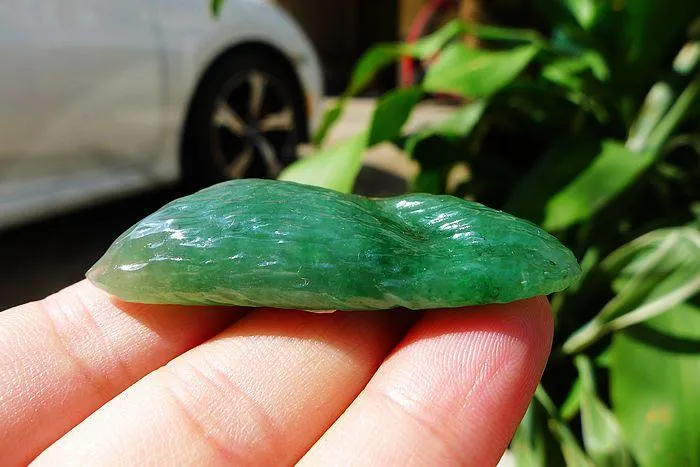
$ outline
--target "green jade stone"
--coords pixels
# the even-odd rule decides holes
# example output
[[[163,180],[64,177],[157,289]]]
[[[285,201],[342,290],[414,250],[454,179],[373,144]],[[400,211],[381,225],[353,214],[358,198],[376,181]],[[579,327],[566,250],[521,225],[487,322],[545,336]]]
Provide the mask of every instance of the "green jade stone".
[[[563,290],[579,279],[580,268],[573,254],[554,237],[529,222],[473,202],[449,196],[414,194],[382,199],[373,199],[290,182],[244,179],[215,185],[167,204],[123,233],[86,275],[97,286],[125,301],[157,304],[230,305],[317,310],[365,310],[394,308],[425,309],[508,302]]]

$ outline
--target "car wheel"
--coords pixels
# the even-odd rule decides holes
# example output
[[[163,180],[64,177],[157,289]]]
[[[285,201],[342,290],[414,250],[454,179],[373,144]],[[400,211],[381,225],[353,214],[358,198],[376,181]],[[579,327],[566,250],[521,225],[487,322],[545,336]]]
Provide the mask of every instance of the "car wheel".
[[[225,57],[213,66],[203,79],[192,103],[183,137],[183,175],[186,180],[200,185],[241,178],[276,178],[284,167],[296,160],[296,147],[306,135],[306,121],[303,95],[293,70],[283,59],[271,54],[242,52]]]

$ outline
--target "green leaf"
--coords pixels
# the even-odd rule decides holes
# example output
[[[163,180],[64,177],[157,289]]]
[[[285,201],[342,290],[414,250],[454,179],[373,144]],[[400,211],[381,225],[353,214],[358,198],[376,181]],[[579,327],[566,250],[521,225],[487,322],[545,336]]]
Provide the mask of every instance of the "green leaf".
[[[618,273],[612,284],[617,296],[600,312],[599,317],[607,321],[618,329],[646,320],[684,301],[700,291],[700,232],[695,226],[664,229],[647,234],[622,247],[607,258],[602,265],[605,270]]]
[[[219,16],[224,3],[224,0],[210,0],[210,12],[212,16],[216,18]]]
[[[422,92],[419,88],[397,89],[387,94],[377,102],[369,129],[349,139],[331,147],[321,149],[316,153],[298,161],[286,168],[279,177],[282,180],[294,181],[328,188],[343,192],[351,192],[356,178],[361,168],[363,154],[365,149],[379,143],[396,138],[400,133],[411,112],[422,96]]]
[[[436,54],[447,44],[457,36],[464,33],[466,29],[466,25],[462,22],[458,20],[452,20],[435,32],[427,36],[412,44],[402,44],[402,53],[413,56],[414,58],[425,59],[433,57]]]
[[[558,441],[567,467],[594,467],[594,465],[581,448],[576,438],[561,418],[553,402],[542,386],[538,385],[535,395],[536,399],[546,411],[549,417],[548,424],[550,431]]]
[[[446,169],[442,167],[427,170],[425,168],[419,172],[411,183],[410,191],[420,193],[443,194],[444,190],[446,175]]]
[[[514,42],[543,43],[544,39],[536,30],[497,26],[485,24],[465,23],[463,25],[464,31],[471,35],[487,41]]]
[[[700,73],[687,86],[673,103],[668,111],[650,134],[648,139],[649,151],[658,153],[673,133],[676,128],[681,124],[697,101],[700,93]]]
[[[640,154],[631,152],[618,142],[611,140],[605,140],[602,145],[601,151],[590,166],[585,170],[570,184],[551,199],[547,205],[543,224],[546,229],[553,231],[561,230],[588,219],[634,182],[639,175],[653,163],[654,159],[653,154],[647,153]]]
[[[550,81],[568,89],[576,91],[581,91],[584,85],[584,78],[580,76],[584,71],[589,69],[589,63],[581,57],[564,57],[554,59],[543,67],[542,72],[542,76]]]
[[[424,131],[429,134],[442,136],[449,138],[462,138],[468,136],[482,117],[487,105],[486,101],[481,100],[465,105],[456,111],[450,117],[435,124]]]
[[[595,0],[564,0],[563,3],[581,27],[582,29],[587,30],[591,29],[595,25],[599,10],[599,2]]]
[[[342,115],[346,104],[345,100],[341,98],[334,103],[325,113],[313,138],[313,143],[318,146],[322,144],[326,137]]]
[[[612,413],[597,396],[592,364],[587,357],[580,355],[575,358],[575,363],[578,370],[581,383],[580,405],[583,440],[586,451],[598,467],[624,467],[634,465],[632,458],[625,445],[620,426]]]
[[[460,108],[447,118],[443,120],[423,128],[408,137],[404,150],[409,154],[413,154],[417,146],[421,141],[431,137],[437,136],[449,139],[464,138],[468,136],[481,119],[488,104],[484,100],[479,100],[466,105]]]
[[[535,165],[521,180],[514,188],[509,199],[505,205],[504,210],[518,216],[539,224],[544,220],[548,201],[555,195],[568,187],[577,176],[584,171],[601,151],[601,144],[591,134],[582,137],[573,139],[563,138],[555,143],[544,155],[537,160]]]
[[[394,44],[381,44],[374,47],[367,51],[360,59],[356,65],[351,76],[350,83],[346,91],[344,92],[344,96],[353,96],[362,91],[375,77],[379,71],[404,55],[414,55],[411,51],[415,49],[399,43]]]
[[[517,467],[546,467],[545,443],[544,438],[546,431],[536,418],[536,412],[537,408],[536,401],[533,401],[528,408],[525,415],[518,428],[511,443],[511,450],[516,460]]]
[[[426,59],[435,55],[446,44],[456,36],[464,31],[464,24],[457,20],[450,22],[435,32],[412,44],[402,43],[379,44],[368,50],[360,59],[354,69],[347,89],[333,107],[326,112],[313,139],[314,143],[320,146],[334,125],[342,115],[348,98],[357,95],[373,80],[379,71],[393,62],[404,56],[408,56],[420,59]]]
[[[363,152],[367,143],[367,132],[363,132],[336,145],[321,150],[317,153],[302,159],[289,166],[280,174],[279,179],[323,187],[347,193],[352,191],[357,175],[361,169]]]
[[[593,463],[586,455],[579,445],[576,439],[569,430],[563,430],[564,426],[562,424],[556,423],[550,421],[550,429],[559,442],[560,443],[566,466],[569,467],[595,467]]]
[[[612,288],[617,294],[592,320],[567,339],[562,348],[565,353],[571,354],[580,352],[607,333],[641,323],[667,312],[700,292],[700,232],[696,226],[662,229],[649,233],[618,249],[602,262],[601,268],[613,277]]]
[[[610,368],[611,364],[611,357],[612,353],[609,347],[595,358],[595,364],[600,367],[605,368]]]
[[[423,87],[427,92],[436,93],[450,93],[472,98],[485,97],[496,93],[516,78],[532,60],[541,48],[535,43],[516,47],[506,51],[490,51],[473,49],[460,42],[448,46],[443,50],[437,62],[430,66],[423,83]]]
[[[683,466],[700,465],[700,405],[698,397],[700,393],[700,305],[686,302],[646,323],[616,334],[613,340],[613,353],[610,380],[613,408],[636,458],[642,466]]]
[[[592,51],[586,51],[575,57],[557,57],[548,62],[542,69],[542,76],[546,79],[572,91],[581,92],[586,84],[586,72],[590,72],[591,77],[595,77],[599,81],[606,81],[609,77],[610,72],[604,59],[598,52]]]
[[[512,440],[510,447],[517,467],[545,467],[563,464],[563,458],[556,441],[548,429],[548,417],[542,406],[537,400],[532,400]]]
[[[345,92],[325,114],[322,119],[318,129],[313,138],[314,144],[321,145],[333,127],[342,115],[348,99],[362,91],[374,78],[379,71],[403,55],[408,55],[411,50],[402,44],[381,44],[372,48],[363,55],[358,62],[352,74],[349,85]]]
[[[371,122],[369,142],[370,146],[392,139],[399,134],[414,108],[420,101],[423,94],[422,89],[413,87],[414,88],[398,89],[384,95],[378,103]]]
[[[571,388],[564,402],[563,402],[560,410],[561,416],[565,421],[570,421],[579,413],[581,400],[581,380],[577,378]]]

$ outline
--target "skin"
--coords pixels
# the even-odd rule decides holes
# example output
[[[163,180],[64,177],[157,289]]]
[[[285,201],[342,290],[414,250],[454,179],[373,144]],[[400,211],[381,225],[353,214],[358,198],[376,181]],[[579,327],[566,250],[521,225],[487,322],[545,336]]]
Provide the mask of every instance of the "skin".
[[[501,305],[423,312],[339,312],[323,315],[291,310],[211,308],[141,305],[119,302],[84,281],[39,302],[29,303],[0,314],[0,465],[246,465],[458,465],[495,465],[505,450],[533,394],[551,349],[552,318],[547,301],[543,297]]]

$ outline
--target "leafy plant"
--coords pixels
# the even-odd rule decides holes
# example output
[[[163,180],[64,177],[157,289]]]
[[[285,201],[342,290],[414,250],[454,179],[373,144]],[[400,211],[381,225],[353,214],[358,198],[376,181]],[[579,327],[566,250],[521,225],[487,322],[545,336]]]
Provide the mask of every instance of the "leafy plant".
[[[698,133],[700,78],[700,21],[690,21],[700,15],[700,3],[681,0],[618,2],[598,0],[539,0],[538,4],[551,26],[546,33],[455,22],[414,44],[380,44],[359,60],[347,91],[328,112],[315,138],[317,153],[290,166],[281,177],[349,192],[353,187],[366,148],[390,141],[421,166],[410,186],[414,190],[467,196],[537,222],[564,241],[580,258],[585,274],[578,286],[550,298],[557,322],[555,348],[535,399],[511,445],[519,465],[700,465],[700,275],[700,137]],[[332,147],[322,146],[328,133],[338,121],[349,98],[362,92],[379,70],[404,55],[433,60],[422,81],[412,88],[391,90],[379,99],[365,131]],[[408,133],[403,129],[413,110],[426,97],[447,94],[461,99],[450,117]],[[454,189],[447,186],[448,173],[458,164],[468,165],[470,178]],[[476,35],[484,46],[473,49],[461,38]]]
[[[280,177],[351,192],[366,148],[390,141],[421,166],[410,186],[414,190],[467,196],[537,222],[564,241],[579,257],[585,274],[577,286],[550,298],[556,321],[555,348],[538,391],[510,446],[519,466],[700,465],[700,299],[700,44],[700,3],[684,1],[537,0],[536,5],[550,26],[546,32],[452,22],[415,44],[381,44],[368,51],[357,64],[348,89],[326,115],[315,137],[317,153],[288,167]],[[432,61],[422,81],[412,88],[391,90],[379,99],[367,129],[349,139],[328,148],[322,144],[341,116],[348,99],[362,92],[380,70],[405,55]],[[451,94],[462,101],[448,118],[407,133],[403,129],[413,110],[426,96]],[[459,164],[469,166],[469,179],[454,189],[447,185],[447,174]],[[462,40],[466,36],[478,37],[484,45],[475,49]],[[212,11],[219,11],[222,2],[212,0]]]

